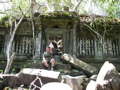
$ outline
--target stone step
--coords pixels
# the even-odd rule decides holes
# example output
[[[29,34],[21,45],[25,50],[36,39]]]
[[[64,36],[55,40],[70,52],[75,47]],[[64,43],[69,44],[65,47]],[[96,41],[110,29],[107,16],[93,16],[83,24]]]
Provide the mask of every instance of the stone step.
[[[69,75],[74,76],[85,75],[82,71],[76,70],[73,69],[73,71],[70,64],[56,63],[55,67],[55,71],[59,71],[61,74],[62,75]],[[32,64],[28,67],[30,68],[43,69],[48,69],[41,63],[30,63]]]
[[[86,76],[84,73],[84,72],[77,70],[63,70],[59,72],[62,74],[60,75],[66,75],[75,76],[79,76],[83,75]]]
[[[55,66],[56,70],[71,70],[71,65],[69,64],[56,64]]]
[[[55,66],[55,70],[71,70],[71,65],[69,64],[56,63]],[[44,69],[48,69],[41,63],[35,62],[37,63],[31,63],[29,66],[29,68]]]

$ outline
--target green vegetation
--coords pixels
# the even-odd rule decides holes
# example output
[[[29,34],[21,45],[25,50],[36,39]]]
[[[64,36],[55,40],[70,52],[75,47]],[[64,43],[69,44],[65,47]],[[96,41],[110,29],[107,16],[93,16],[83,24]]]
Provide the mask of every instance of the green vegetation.
[[[94,0],[95,3],[99,6],[101,7],[99,8],[103,8],[103,9],[107,14],[109,16],[116,17],[120,17],[120,1],[118,0]]]
[[[9,19],[8,15],[4,15],[6,16],[0,17],[0,26],[2,27],[5,26],[3,27],[8,27],[9,25]]]
[[[10,23],[17,19],[20,19],[20,17],[27,12],[28,13],[25,15],[25,18],[29,18],[31,14],[34,13],[39,12],[41,16],[42,15],[48,16],[52,14],[52,15],[57,16],[68,16],[72,15],[70,13],[65,11],[66,12],[59,12],[62,11],[64,7],[68,7],[69,10],[78,13],[78,15],[83,14],[89,14],[91,13],[92,15],[92,11],[95,9],[93,8],[100,8],[101,12],[105,15],[117,18],[118,17],[120,16],[120,1],[118,0],[89,0],[89,1],[90,4],[94,4],[96,6],[94,7],[92,5],[88,7],[91,8],[88,13],[87,11],[86,13],[85,7],[86,9],[86,5],[88,1],[86,0],[73,0],[75,1],[71,0],[4,0],[10,2],[11,2],[12,6],[11,4],[11,9],[6,9],[6,7],[4,7],[5,11],[3,12],[2,11],[4,10],[0,10],[2,13],[0,13],[4,15],[4,17],[0,17],[0,26],[5,26],[7,27],[12,24]],[[28,12],[27,11],[29,8],[29,11]],[[76,13],[74,16],[77,15]],[[32,10],[32,13],[31,12]]]
[[[93,4],[96,6],[94,7],[92,5],[88,7],[90,8],[100,8],[101,12],[104,13],[109,16],[118,17],[120,12],[120,1],[118,0],[88,0],[90,1],[86,0],[5,0],[11,2],[12,4],[12,5],[11,9],[6,10],[5,13],[7,13],[7,14],[15,17],[19,17],[27,11],[30,6],[31,5],[32,5],[31,8],[33,8],[33,13],[38,12],[43,15],[43,14],[45,15],[51,12],[56,11],[62,11],[64,7],[69,7],[70,12],[71,11],[74,11],[78,13],[79,14],[88,14],[93,11],[86,12],[86,10],[85,10],[87,2],[91,3],[89,4]],[[26,13],[26,17],[29,17],[30,16],[30,12],[29,11],[27,15]],[[12,14],[11,12],[12,10]],[[75,9],[76,8],[78,9]]]
[[[0,26],[11,27],[9,28],[14,30],[10,30],[12,35],[11,35],[9,43],[7,47],[7,62],[9,62],[10,54],[10,49],[12,45],[13,40],[16,32],[20,24],[24,18],[30,18],[28,19],[32,22],[31,23],[33,34],[33,41],[34,39],[34,29],[33,14],[37,12],[41,15],[50,16],[48,15],[55,16],[64,17],[73,16],[77,16],[81,14],[93,15],[97,13],[93,13],[93,12],[96,8],[100,8],[98,10],[100,10],[102,15],[105,17],[101,18],[98,18],[94,20],[88,26],[87,24],[84,26],[87,26],[92,34],[97,38],[94,39],[97,39],[101,46],[101,50],[104,49],[104,40],[107,34],[111,29],[111,26],[108,30],[109,23],[111,22],[115,22],[116,24],[117,19],[112,19],[120,17],[120,1],[118,0],[7,0],[5,1],[9,1],[11,3],[11,7],[9,9],[3,8],[1,8],[6,10],[0,10],[1,12],[0,14],[4,14],[4,15],[0,20]],[[88,12],[86,9],[87,5],[85,4],[89,4],[88,8]],[[106,18],[106,16],[108,17],[108,16],[113,18]],[[22,66],[25,67],[27,67],[27,65]],[[65,7],[68,7],[66,10]],[[15,21],[18,20],[20,21]],[[2,2],[1,4],[3,4]],[[95,11],[97,12],[99,11]],[[72,15],[71,13],[72,11]],[[9,66],[8,64],[7,66]],[[14,26],[16,27],[13,27]]]

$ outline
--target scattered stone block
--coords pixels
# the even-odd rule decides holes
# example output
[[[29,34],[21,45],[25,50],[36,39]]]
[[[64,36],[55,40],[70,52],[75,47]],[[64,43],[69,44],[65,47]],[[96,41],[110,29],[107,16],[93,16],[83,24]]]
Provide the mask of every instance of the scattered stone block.
[[[115,66],[111,63],[110,63],[107,61],[106,61],[101,68],[98,74],[98,76],[96,82],[100,82],[105,80],[105,78],[108,74],[108,70],[110,72],[115,70]],[[110,76],[110,78],[111,78],[111,77]]]
[[[18,74],[1,74],[0,77],[3,77],[2,83],[2,87],[7,87],[5,86],[9,87],[13,87],[11,88],[16,87],[20,86],[19,85],[18,78]]]
[[[64,83],[54,82],[50,82],[52,83],[48,83],[42,86],[40,90],[73,90],[70,86]]]
[[[67,70],[61,70],[60,73],[62,75],[70,75],[71,71]]]
[[[65,83],[69,85],[70,85],[70,87],[74,90],[85,90],[83,89],[87,87],[83,85],[85,85],[84,82],[85,84],[84,79],[87,77],[85,76],[79,76],[73,77],[69,75],[62,75],[62,77]]]
[[[72,64],[71,65],[80,70],[81,70],[88,75],[90,75],[97,74],[98,70],[98,69],[80,60],[71,56],[72,55],[67,54],[63,54],[62,57],[63,60],[68,62]]]
[[[51,71],[40,69],[26,68],[24,68],[24,69],[19,72],[19,73],[14,75],[4,74],[3,76],[3,73],[0,77],[4,77],[4,82],[2,84],[3,86],[7,86],[11,88],[12,87],[19,87],[20,85],[29,86],[35,79],[37,77],[41,78],[42,83],[45,84],[51,82],[59,82],[61,77],[60,74],[60,72],[55,71]],[[38,85],[39,82],[37,80],[36,84]]]
[[[107,61],[106,61],[101,68],[96,80],[96,82],[91,81],[87,86],[87,90],[120,90],[120,76],[115,67],[112,63],[110,63]],[[93,88],[90,88],[91,87]]]
[[[97,77],[97,75],[93,75],[89,78],[92,80],[96,81]]]
[[[98,75],[96,82],[103,86],[104,88],[104,85],[109,85],[107,84],[112,83],[110,84],[113,89],[114,90],[120,90],[120,76],[118,72],[116,70],[115,66],[111,63],[110,63],[107,61],[106,61],[101,68],[101,69]],[[107,83],[104,83],[105,82]]]
[[[71,76],[80,76],[81,72],[78,70],[71,70],[70,73]]]
[[[92,79],[87,86],[86,90],[102,90],[102,89],[101,85],[100,85],[94,81]]]
[[[27,68],[26,68],[22,70],[19,75],[19,81],[20,83],[28,86],[29,84],[30,86],[30,84],[36,77],[37,75],[40,79],[41,78],[43,84],[45,84],[49,82],[59,82],[60,74],[60,72],[51,71],[39,69]]]

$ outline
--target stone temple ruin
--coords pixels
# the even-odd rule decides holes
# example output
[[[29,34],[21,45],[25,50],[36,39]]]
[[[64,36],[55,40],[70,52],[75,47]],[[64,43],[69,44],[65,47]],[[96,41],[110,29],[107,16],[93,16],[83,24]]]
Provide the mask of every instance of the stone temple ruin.
[[[105,27],[100,26],[97,30],[94,28],[96,31],[98,33],[103,37],[105,33],[105,37],[101,39],[97,33],[95,33],[89,26],[91,22],[97,18],[103,18],[99,16],[88,16],[84,15],[78,16],[61,16],[59,15],[55,16],[51,16],[39,15],[39,13],[35,13],[34,16],[34,39],[33,37],[33,33],[31,23],[29,19],[24,19],[20,25],[15,35],[15,36],[14,40],[12,44],[11,53],[15,51],[15,57],[11,68],[20,67],[26,62],[32,62],[34,58],[35,62],[37,60],[41,61],[42,59],[42,55],[45,49],[48,45],[52,47],[51,43],[56,42],[58,46],[55,46],[61,50],[61,54],[57,55],[55,58],[59,61],[56,62],[61,62],[61,55],[66,53],[72,56],[73,56],[73,61],[75,57],[76,58],[78,59],[78,63],[80,59],[81,60],[80,62],[85,62],[93,66],[95,66],[91,68],[95,70],[95,72],[97,71],[94,67],[98,69],[99,70],[104,62],[107,61],[112,62],[116,67],[119,72],[120,70],[119,66],[120,64],[120,24],[119,20],[116,22],[112,21],[108,23],[109,25]],[[10,28],[8,27],[1,26],[0,29],[0,60],[1,66],[0,64],[0,69],[3,70],[5,69],[6,61],[6,48],[9,38],[10,32]],[[88,69],[86,63],[83,70],[85,73],[89,73],[90,68],[89,67]],[[19,79],[23,84],[22,80],[25,82],[23,83],[29,83],[22,79],[21,81],[21,79],[19,75]],[[80,79],[82,85],[82,83],[81,78],[77,77],[76,78]],[[101,46],[101,40],[104,42]],[[30,67],[34,67],[33,63]],[[74,81],[71,77],[71,82]],[[68,66],[68,68],[72,68],[69,65]],[[14,80],[17,82],[18,78]],[[80,66],[76,68],[81,68],[81,66]],[[28,78],[26,75],[24,78]],[[94,72],[91,71],[92,75]],[[60,67],[56,65],[56,67],[58,67],[59,68]],[[62,66],[64,69],[66,68]],[[33,77],[32,80],[30,81],[33,81]],[[37,65],[36,63],[35,66]],[[10,76],[13,77],[15,76]],[[34,78],[36,77],[35,75]]]
[[[49,16],[39,15],[39,13],[35,13],[34,16],[34,24],[35,32],[34,30],[35,35],[33,39],[33,33],[31,24],[29,20],[28,19],[24,19],[18,29],[15,35],[15,37],[12,45],[11,52],[15,52],[16,54],[15,58],[14,59],[14,66],[19,66],[20,62],[22,64],[27,61],[34,59],[35,60],[40,60],[42,59],[42,55],[44,51],[46,46],[51,44],[50,43],[53,41],[59,42],[61,43],[57,45],[60,47],[62,54],[66,53],[71,54],[71,55],[92,65],[93,65],[99,69],[101,69],[100,68],[104,61],[109,60],[113,63],[118,67],[119,66],[120,52],[120,25],[119,20],[117,23],[113,21],[114,22],[109,22],[109,26],[105,29],[108,30],[104,39],[104,49],[100,44],[100,38],[94,33],[93,33],[87,25],[97,18],[100,18],[100,16],[88,16],[84,15],[78,16],[61,16],[63,15]],[[6,58],[6,46],[8,42],[9,38],[10,31],[9,27],[0,26],[0,62],[2,65],[0,66],[1,70],[5,68]],[[97,31],[102,35],[103,35],[103,31]],[[104,27],[100,27],[102,28],[100,29],[104,31]]]

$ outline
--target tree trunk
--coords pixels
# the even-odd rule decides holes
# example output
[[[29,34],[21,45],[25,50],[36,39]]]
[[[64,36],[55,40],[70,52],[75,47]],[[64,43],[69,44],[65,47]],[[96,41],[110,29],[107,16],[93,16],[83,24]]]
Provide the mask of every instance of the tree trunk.
[[[15,56],[15,52],[14,52],[9,59],[9,62],[7,62],[6,68],[4,73],[9,73],[13,60]]]
[[[30,17],[32,26],[33,36],[33,51],[32,52],[33,56],[33,60],[34,60],[35,48],[35,38],[34,25],[33,16],[34,18],[34,4],[35,0],[31,0],[31,4]]]
[[[79,0],[77,4],[74,8],[74,9],[72,10],[77,12],[77,9],[83,0]]]
[[[5,74],[9,73],[9,71],[11,67],[12,62],[14,57],[14,52],[13,55],[10,59],[10,53],[12,52],[10,52],[13,40],[16,32],[23,19],[28,12],[30,10],[31,6],[30,7],[26,13],[25,14],[21,13],[23,14],[21,18],[17,24],[15,24],[15,27],[12,33],[11,34],[10,41],[8,43],[6,52],[7,58],[7,64],[4,72]]]
[[[17,24],[17,26],[16,24],[12,34],[11,35],[10,41],[9,42],[7,46],[7,52],[6,50],[7,58],[7,64],[5,69],[5,73],[4,71],[5,75],[7,73],[9,73],[10,67],[11,66],[10,63],[11,65],[13,60],[12,59],[13,59],[11,55],[11,59],[10,57],[10,52],[13,40],[16,32],[18,28],[24,17],[24,15]],[[13,54],[14,56],[14,53]]]

